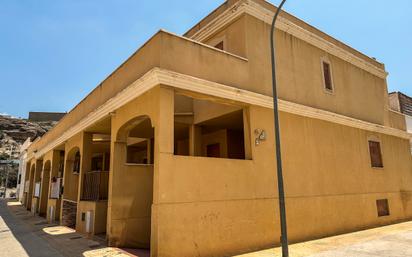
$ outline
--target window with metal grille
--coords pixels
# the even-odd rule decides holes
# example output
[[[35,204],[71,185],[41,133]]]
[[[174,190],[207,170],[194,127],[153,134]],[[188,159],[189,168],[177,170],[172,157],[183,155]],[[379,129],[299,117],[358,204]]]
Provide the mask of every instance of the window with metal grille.
[[[80,157],[80,153],[78,150],[75,155],[75,157],[73,165],[73,173],[78,173],[76,174],[80,173],[80,163],[81,159]]]
[[[331,67],[330,63],[326,62],[327,61],[322,61],[323,74],[324,78],[324,86],[327,91],[331,91],[332,93],[333,89]]]
[[[58,177],[63,177],[64,169],[64,163],[65,153],[64,151],[60,151],[59,157],[60,157],[59,161],[58,172]]]
[[[385,216],[389,216],[390,215],[388,199],[381,199],[376,201],[378,216],[379,217]]]
[[[379,168],[383,168],[383,163],[381,149],[380,142],[374,141],[369,141],[369,149],[371,162],[371,166],[374,167]]]

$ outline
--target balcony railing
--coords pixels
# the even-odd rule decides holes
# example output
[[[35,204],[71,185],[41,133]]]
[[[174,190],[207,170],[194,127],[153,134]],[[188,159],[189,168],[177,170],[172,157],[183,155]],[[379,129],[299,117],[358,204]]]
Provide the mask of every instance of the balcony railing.
[[[103,172],[98,171],[96,172],[89,172],[84,174],[83,183],[83,188],[81,198],[81,200],[92,201],[107,200],[108,198],[108,190],[109,172]]]

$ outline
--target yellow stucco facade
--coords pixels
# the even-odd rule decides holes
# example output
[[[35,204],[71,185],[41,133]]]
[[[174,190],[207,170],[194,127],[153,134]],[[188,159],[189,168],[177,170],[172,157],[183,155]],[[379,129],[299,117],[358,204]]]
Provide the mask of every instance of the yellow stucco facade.
[[[57,221],[89,235],[104,235],[111,246],[150,249],[151,256],[227,256],[270,247],[279,243],[280,232],[271,94],[270,51],[269,46],[270,18],[276,8],[261,0],[229,0],[181,37],[164,31],[158,32],[73,109],[50,131],[30,146],[24,202],[28,209],[34,208],[51,221]],[[291,243],[412,219],[412,156],[404,116],[389,110],[385,66],[362,54],[286,13],[282,13],[276,36],[281,132],[288,227]],[[42,183],[40,196],[34,197],[36,181]],[[325,71],[329,74],[331,90],[325,87]]]

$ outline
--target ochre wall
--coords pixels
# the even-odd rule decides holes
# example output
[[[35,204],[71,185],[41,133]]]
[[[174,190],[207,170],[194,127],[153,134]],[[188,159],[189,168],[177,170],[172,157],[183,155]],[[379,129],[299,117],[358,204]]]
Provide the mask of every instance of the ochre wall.
[[[49,180],[48,187],[49,187],[47,196],[45,199],[47,203],[47,215],[46,217],[48,221],[55,220],[53,221],[58,221],[60,218],[61,203],[61,199],[51,199],[50,197],[50,193],[52,181],[53,176],[54,177],[58,178],[58,173],[60,158],[60,152],[56,150],[52,150],[54,151],[49,151],[43,158],[43,162],[44,164],[49,161],[50,161]],[[54,217],[51,217],[49,211],[51,206],[55,207],[54,208]],[[43,198],[42,201],[43,203]]]
[[[64,177],[63,185],[64,185],[63,199],[74,201],[78,201],[79,187],[79,174],[73,173],[73,169],[74,157],[76,151],[79,150],[81,158],[82,160],[83,138],[83,133],[80,133],[68,140],[65,145],[65,156]]]
[[[239,19],[226,27],[224,31],[217,33],[215,37],[208,39],[210,41],[225,34],[228,53],[223,52],[160,30],[143,46],[83,100],[56,125],[56,127],[30,146],[29,152],[40,149],[60,135],[87,115],[154,67],[158,67],[262,94],[271,95],[271,89],[270,56],[268,44],[269,38],[269,25],[249,15],[242,15]],[[277,31],[277,61],[279,73],[279,95],[283,99],[335,112],[356,118],[376,123],[389,125],[387,115],[388,100],[385,80],[377,77],[363,70],[352,65],[284,32]],[[335,94],[326,94],[323,89],[320,57],[326,57],[331,61],[335,87]],[[238,54],[242,57],[235,56],[230,53]],[[374,62],[376,66],[382,66]]]
[[[214,256],[235,254],[278,244],[279,232],[272,118],[272,110],[253,106],[247,108],[250,139],[251,160],[233,160],[212,158],[173,156],[174,91],[170,88],[156,87],[112,113],[111,128],[111,166],[110,171],[107,231],[110,245],[148,247],[150,236],[151,256]],[[385,224],[412,218],[412,163],[408,140],[362,130],[281,112],[282,147],[290,241],[300,241]],[[228,50],[245,58],[240,58],[164,32],[159,32],[134,55],[82,101],[52,130],[30,147],[29,153],[42,148],[152,68],[158,67],[271,96],[270,54],[268,45],[269,25],[248,15],[243,15],[223,31],[218,33],[215,38],[225,35]],[[279,95],[282,99],[375,123],[402,129],[404,125],[397,114],[389,114],[386,81],[288,34],[277,30],[276,34]],[[125,142],[123,126],[133,119],[145,115],[149,116],[155,129],[155,166],[125,166]],[[379,139],[382,145],[384,169],[370,168],[367,138]],[[79,199],[79,177],[71,173],[70,162],[66,162],[64,197],[75,201]],[[321,58],[327,58],[331,63],[335,93],[329,94],[324,92],[322,80]],[[388,198],[391,216],[377,218],[376,199]],[[66,156],[73,147],[80,147],[83,161],[84,132],[66,141]],[[267,131],[267,140],[255,147],[253,131],[258,128]],[[82,172],[87,170],[86,164],[82,163]],[[379,68],[384,66],[368,61]],[[213,43],[213,37],[206,42]]]
[[[34,214],[38,214],[39,199],[37,197],[33,197],[32,200],[32,205],[31,212]]]
[[[35,168],[33,178],[32,176],[33,181],[32,204],[33,207],[34,205],[36,209],[36,213],[38,213],[40,210],[40,199],[39,198],[35,196],[35,187],[36,183],[40,182],[41,184],[41,175],[43,167],[43,163],[42,160],[35,160]],[[41,186],[40,188],[40,196],[41,194]]]
[[[225,158],[229,157],[228,156],[228,149],[227,134],[227,130],[222,129],[211,133],[203,134],[201,137],[201,146],[202,156],[207,156],[207,146],[210,145],[215,144],[219,144],[220,150],[220,155]]]
[[[51,163],[49,160],[45,161],[43,159],[43,163],[41,175],[41,189],[39,203],[39,212],[41,216],[47,217],[47,205],[49,193],[50,172],[51,170]]]
[[[154,178],[157,170],[151,165],[126,165],[126,147],[127,127],[133,119],[140,117],[149,117],[155,130],[155,151],[154,155],[155,163],[158,162],[157,156],[164,137],[173,137],[173,130],[168,133],[160,133],[164,119],[159,119],[159,110],[163,104],[158,100],[162,98],[163,91],[157,87],[119,109],[116,112],[112,117],[112,128],[111,165],[109,183],[108,229],[108,237],[110,245],[114,245],[130,247],[140,247],[149,248],[153,241],[156,237],[154,232],[150,233],[152,227],[156,222],[153,215],[151,214],[152,204],[154,200],[153,196],[156,192]],[[171,90],[170,94],[174,94]]]
[[[407,120],[405,119],[405,115],[401,113],[395,111],[389,110],[388,115],[389,113],[389,121],[390,127],[392,127],[401,130],[407,131]]]
[[[224,41],[224,51],[230,52],[239,56],[246,57],[247,47],[245,39],[247,31],[245,30],[246,26],[244,17],[240,17],[242,18],[235,20],[230,26],[224,28],[211,38],[207,39],[204,43],[209,45],[214,46],[222,40]]]
[[[107,201],[99,201],[95,202],[89,201],[80,201],[77,208],[78,212],[77,213],[78,216],[77,221],[76,231],[82,233],[86,233],[86,220],[82,221],[82,214],[91,211],[93,212],[92,219],[92,231],[89,233],[93,235],[104,233],[106,232],[107,218],[106,220],[107,214]]]
[[[390,125],[387,119],[388,99],[386,81],[372,74],[353,65],[283,31],[276,30],[276,55],[278,90],[279,97],[285,100],[345,115],[351,117],[383,125]],[[243,16],[204,42],[208,44],[225,35],[228,51],[237,54],[248,59],[247,77],[249,84],[240,87],[248,90],[266,95],[272,95],[270,61],[270,49],[269,45],[270,25],[250,15]],[[334,94],[327,93],[324,89],[321,66],[321,58],[326,58],[331,63],[334,88]],[[225,66],[218,66],[225,70],[233,69],[232,67],[222,68]],[[236,49],[240,47],[246,50],[240,51]],[[258,82],[253,78],[259,78]]]
[[[289,232],[291,242],[326,236],[390,223],[412,218],[412,161],[407,140],[281,112],[282,148],[285,181]],[[278,243],[279,233],[276,182],[276,168],[273,154],[274,148],[272,119],[272,110],[251,106],[249,110],[250,116],[251,131],[257,128],[266,130],[269,138],[258,146],[252,145],[252,160],[234,160],[210,158],[175,156],[171,153],[161,152],[159,158],[158,202],[153,206],[157,221],[157,232],[156,253],[160,256],[217,256],[234,254],[268,247]],[[380,139],[382,146],[384,168],[380,169],[371,168],[368,146],[369,138]],[[376,204],[377,199],[389,199],[391,216],[378,218]]]
[[[56,222],[60,220],[61,201],[60,199],[48,199],[47,207],[48,209],[47,213],[47,217],[46,218],[49,222],[56,221]],[[53,205],[54,211],[54,217],[51,217],[50,214],[49,208],[52,207]]]
[[[30,210],[31,208],[33,194],[34,182],[35,166],[35,160],[31,160],[27,165],[28,168],[27,169],[29,175],[27,177],[26,175],[28,182],[29,180],[29,186],[26,197],[25,202],[25,206],[27,210]]]
[[[231,105],[217,104],[210,101],[201,100],[195,99],[193,102],[193,106],[194,118],[193,122],[196,124],[208,120],[233,112],[240,109],[239,107]]]

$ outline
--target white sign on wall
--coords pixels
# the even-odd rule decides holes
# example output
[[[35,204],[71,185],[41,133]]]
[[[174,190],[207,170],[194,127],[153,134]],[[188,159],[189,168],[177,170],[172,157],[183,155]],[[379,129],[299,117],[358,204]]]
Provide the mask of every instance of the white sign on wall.
[[[410,133],[412,133],[412,117],[407,115],[405,115],[406,119],[407,131]]]
[[[27,193],[29,192],[29,188],[30,182],[28,179],[25,183],[24,192]]]
[[[51,183],[51,187],[50,198],[54,199],[58,199],[60,196],[60,189],[61,181],[60,183],[61,178],[57,178],[56,181]]]
[[[35,185],[34,197],[40,197],[40,182],[37,182]]]
[[[405,115],[407,130],[408,133],[412,133],[412,116]],[[410,142],[411,142],[410,146],[411,148],[411,152],[412,154],[412,138]]]

